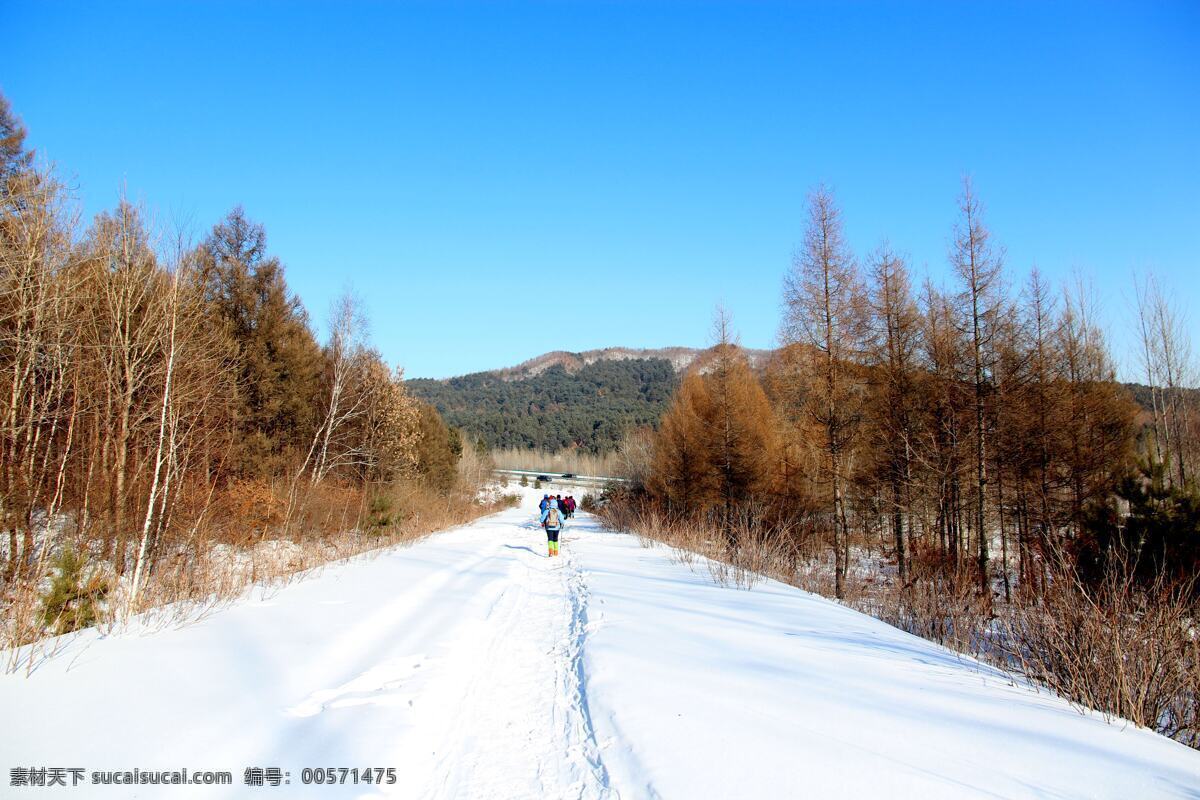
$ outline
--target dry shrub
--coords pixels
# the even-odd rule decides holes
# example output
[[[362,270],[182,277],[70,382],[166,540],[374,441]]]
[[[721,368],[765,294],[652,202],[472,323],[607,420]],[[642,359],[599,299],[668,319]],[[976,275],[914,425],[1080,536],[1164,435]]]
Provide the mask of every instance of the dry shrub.
[[[1086,586],[1060,556],[1055,558],[1040,601],[1013,607],[1002,621],[1007,654],[1023,674],[1076,703],[1163,733],[1193,747],[1200,746],[1200,649],[1196,625],[1200,615],[1195,576],[1180,582],[1161,577],[1145,585],[1136,581],[1132,565],[1114,557],[1097,585]]]
[[[218,524],[212,526],[213,533],[220,532],[222,540],[237,543],[257,536],[268,529],[282,522],[286,508],[286,501],[276,493],[271,484],[263,480],[238,480],[230,483],[228,487],[215,498],[217,514],[214,519],[231,523],[228,527]]]
[[[875,582],[867,596],[852,604],[855,608],[908,632],[963,652],[979,655],[987,652],[991,645],[982,635],[988,630],[993,608],[978,592],[978,574],[973,566],[947,557],[936,548],[917,542],[911,548],[908,562],[909,572],[906,583],[901,587],[892,582]]]
[[[294,508],[284,534],[295,541],[303,541],[338,536],[357,527],[366,491],[358,485],[347,485],[332,481],[323,481],[306,487],[298,493]]]
[[[39,660],[54,654],[62,637],[47,638],[47,627],[43,618],[41,592],[34,581],[23,580],[11,582],[7,585],[4,597],[4,624],[0,645],[4,650],[2,667],[7,674],[24,668],[28,671]],[[43,640],[42,646],[32,645],[25,652],[17,647],[37,642]]]

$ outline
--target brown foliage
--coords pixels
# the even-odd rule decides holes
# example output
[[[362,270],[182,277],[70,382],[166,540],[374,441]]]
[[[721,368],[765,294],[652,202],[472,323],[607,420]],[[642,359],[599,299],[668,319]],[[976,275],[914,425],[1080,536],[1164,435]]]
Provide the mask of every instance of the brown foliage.
[[[717,508],[728,518],[734,508],[770,492],[773,466],[777,447],[773,412],[762,388],[737,346],[725,343],[708,373],[693,372],[686,376],[662,422],[655,444],[650,491],[679,515],[703,515]]]

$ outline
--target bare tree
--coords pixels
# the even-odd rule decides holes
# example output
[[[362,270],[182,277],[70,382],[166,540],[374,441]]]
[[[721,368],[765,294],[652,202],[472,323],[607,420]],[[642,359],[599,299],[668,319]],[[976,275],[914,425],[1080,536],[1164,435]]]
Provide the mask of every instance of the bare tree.
[[[983,223],[982,207],[974,193],[970,180],[965,178],[959,202],[960,219],[955,229],[951,251],[951,260],[962,286],[960,298],[964,311],[971,344],[970,358],[974,403],[975,527],[978,547],[977,562],[980,593],[990,598],[988,530],[986,526],[987,484],[987,435],[985,407],[990,389],[990,367],[985,357],[992,332],[988,321],[995,319],[1000,305],[1001,277],[1003,253],[992,245],[990,233]]]
[[[137,596],[146,567],[149,545],[155,519],[156,504],[160,513],[166,505],[169,488],[169,471],[165,468],[174,446],[174,428],[171,424],[172,384],[175,373],[177,335],[179,312],[179,286],[180,272],[178,268],[174,271],[167,300],[169,319],[165,336],[165,364],[163,368],[163,386],[160,407],[156,447],[153,461],[152,480],[146,503],[146,507],[135,562],[134,574],[127,598],[126,613],[130,612],[135,606]],[[172,433],[170,443],[167,436],[169,429]]]
[[[156,417],[153,386],[160,385],[162,335],[169,317],[162,287],[162,278],[143,210],[122,200],[113,213],[97,216],[87,244],[89,295],[99,299],[88,307],[87,327],[88,343],[100,356],[97,365],[105,399],[100,437],[105,476],[109,479],[107,553],[114,554],[117,572],[123,574],[126,567],[131,474],[136,467],[134,448],[144,426]]]
[[[1196,378],[1185,317],[1181,309],[1152,280],[1149,293],[1153,326],[1154,342],[1158,367],[1158,381],[1163,388],[1165,429],[1169,438],[1175,443],[1174,477],[1180,487],[1187,487],[1189,479],[1189,461],[1193,454],[1194,444],[1191,440],[1190,408],[1184,397],[1184,388],[1195,383]]]
[[[76,221],[63,185],[52,175],[28,168],[28,159],[10,158],[10,169],[4,176],[0,206],[0,363],[3,367],[4,402],[0,417],[0,519],[9,537],[9,559],[5,572],[10,579],[32,563],[35,556],[34,513],[45,510],[48,526],[61,503],[67,445],[76,435],[79,396],[75,357],[79,346],[78,331],[71,318],[74,256],[71,239]]]
[[[874,253],[870,259],[873,364],[877,377],[876,403],[873,412],[876,450],[881,460],[882,477],[888,487],[891,524],[900,581],[907,580],[905,533],[906,519],[911,529],[911,508],[910,495],[917,415],[917,387],[916,361],[920,338],[919,313],[915,303],[905,262],[885,244]]]
[[[1052,456],[1058,452],[1061,439],[1061,396],[1060,383],[1057,379],[1059,320],[1053,296],[1036,268],[1031,273],[1024,295],[1025,323],[1030,340],[1028,402],[1024,404],[1027,424],[1024,430],[1029,456],[1025,462],[1028,468],[1024,483],[1018,490],[1033,494],[1033,513],[1024,515],[1027,522],[1031,516],[1036,522],[1036,540],[1040,551],[1045,553],[1050,544],[1052,530],[1055,525],[1052,506],[1057,481],[1053,473],[1054,463]],[[1018,539],[1019,563],[1023,579],[1031,570],[1029,531]]]
[[[927,418],[921,432],[921,445],[915,453],[931,486],[926,486],[926,493],[932,494],[935,508],[934,519],[930,527],[936,532],[941,552],[957,566],[963,554],[961,488],[965,459],[963,451],[966,434],[966,398],[963,391],[965,380],[962,371],[966,348],[962,331],[955,325],[955,314],[950,299],[940,292],[927,279],[922,294],[922,364],[925,376],[923,397]]]
[[[324,418],[315,438],[313,448],[316,452],[311,478],[313,483],[323,480],[332,467],[351,457],[355,449],[353,445],[344,445],[339,452],[331,452],[331,441],[336,444],[339,433],[364,412],[365,395],[361,392],[354,392],[356,373],[362,370],[364,355],[363,341],[368,324],[360,300],[347,290],[332,304],[330,340],[326,349],[329,398]]]

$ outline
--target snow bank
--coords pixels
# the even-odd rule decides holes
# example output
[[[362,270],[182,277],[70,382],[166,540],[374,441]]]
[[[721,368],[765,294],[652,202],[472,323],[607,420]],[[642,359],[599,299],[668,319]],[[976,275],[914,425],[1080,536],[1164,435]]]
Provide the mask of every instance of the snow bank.
[[[775,797],[880,797],[953,798],[976,797],[1135,798],[1200,796],[1200,754],[1155,733],[1078,711],[1060,698],[1014,682],[999,671],[832,602],[774,581],[764,581],[748,591],[714,585],[702,565],[694,571],[670,560],[666,547],[642,548],[636,541],[591,527],[575,546],[589,592],[585,669],[588,706],[607,770],[623,796],[752,798]]]

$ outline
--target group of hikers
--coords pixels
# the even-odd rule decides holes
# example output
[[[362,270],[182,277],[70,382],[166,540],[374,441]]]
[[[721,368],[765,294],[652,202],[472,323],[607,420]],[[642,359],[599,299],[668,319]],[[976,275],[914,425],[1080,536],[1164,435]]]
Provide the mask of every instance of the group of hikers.
[[[565,521],[574,515],[576,508],[576,502],[573,496],[569,495],[564,499],[561,495],[551,496],[547,493],[539,504],[540,514],[540,523],[547,533],[548,543],[548,557],[554,557],[559,555],[559,536],[565,525]]]

